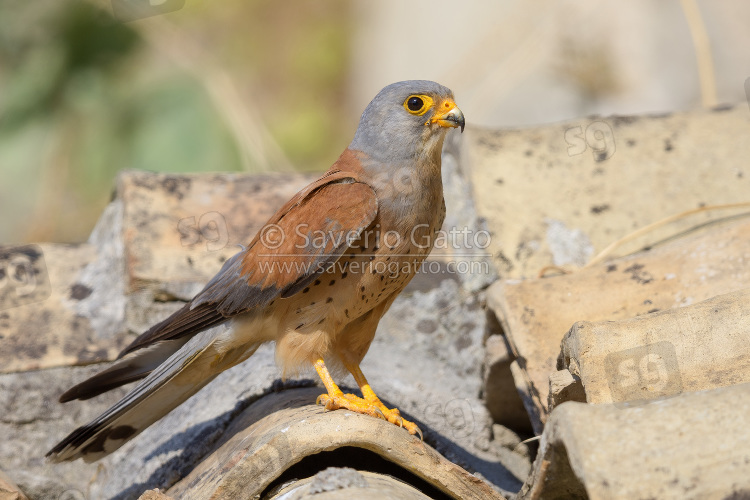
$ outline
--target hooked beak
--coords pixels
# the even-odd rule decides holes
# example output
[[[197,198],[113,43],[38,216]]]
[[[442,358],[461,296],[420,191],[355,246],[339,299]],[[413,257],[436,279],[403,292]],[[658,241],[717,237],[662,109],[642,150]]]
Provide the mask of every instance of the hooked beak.
[[[461,128],[461,132],[463,132],[465,125],[465,120],[462,111],[457,107],[455,103],[450,100],[445,100],[426,125],[436,123],[442,127]]]

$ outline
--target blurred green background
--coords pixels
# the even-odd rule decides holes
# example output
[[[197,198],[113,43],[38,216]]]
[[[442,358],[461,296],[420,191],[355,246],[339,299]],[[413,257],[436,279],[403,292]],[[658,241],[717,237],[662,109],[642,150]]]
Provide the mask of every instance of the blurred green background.
[[[0,225],[0,242],[13,243],[28,241],[84,241],[111,195],[117,171],[127,168],[166,172],[301,170],[324,170],[348,142],[356,117],[342,118],[347,42],[345,1],[320,3],[243,1],[225,2],[220,8],[204,3],[172,13],[124,24],[116,22],[110,10],[94,3],[74,0],[8,1],[0,2]],[[220,52],[205,50],[205,45],[222,48]]]
[[[584,2],[548,0],[410,0],[225,0],[221,3],[187,0],[179,10],[124,23],[114,17],[113,4],[175,2],[171,0],[3,0],[0,4],[0,244],[84,241],[110,198],[117,172],[126,168],[165,172],[268,171],[321,171],[330,166],[352,137],[361,111],[380,88],[395,81],[415,78],[432,79],[452,88],[467,119],[467,134],[478,126],[516,128],[592,115],[662,113],[743,101],[745,79],[750,76],[750,1],[650,0]]]

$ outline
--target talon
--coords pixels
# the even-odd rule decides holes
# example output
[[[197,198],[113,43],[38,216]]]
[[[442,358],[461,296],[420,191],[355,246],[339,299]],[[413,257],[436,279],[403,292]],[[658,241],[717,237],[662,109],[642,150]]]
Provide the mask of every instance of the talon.
[[[329,393],[320,395],[316,400],[316,404],[324,403],[327,410],[333,410],[344,408],[359,413],[382,419],[390,423],[406,429],[412,435],[418,433],[423,441],[422,432],[414,423],[404,419],[397,408],[391,409],[385,406],[372,390],[357,364],[353,363],[345,363],[346,367],[354,377],[362,393],[362,397],[351,394],[344,394],[333,381],[325,365],[324,360],[321,358],[316,360],[314,366]]]
[[[420,428],[418,427],[415,428],[417,434],[418,432],[421,441],[423,442],[424,440],[423,434]]]

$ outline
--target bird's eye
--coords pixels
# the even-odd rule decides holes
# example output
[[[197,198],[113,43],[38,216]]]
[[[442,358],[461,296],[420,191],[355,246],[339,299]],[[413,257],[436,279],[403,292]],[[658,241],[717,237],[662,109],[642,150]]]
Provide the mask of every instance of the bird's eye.
[[[407,107],[408,107],[410,111],[416,112],[420,110],[424,105],[424,103],[422,99],[418,97],[414,96],[414,97],[409,98],[407,102]]]
[[[404,108],[410,113],[414,115],[422,115],[428,111],[432,105],[433,101],[429,96],[423,95],[411,95],[405,100],[404,104]]]

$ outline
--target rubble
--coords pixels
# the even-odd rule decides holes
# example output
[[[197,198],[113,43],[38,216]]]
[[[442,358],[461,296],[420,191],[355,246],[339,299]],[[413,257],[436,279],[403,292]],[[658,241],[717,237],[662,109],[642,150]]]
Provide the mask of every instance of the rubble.
[[[639,405],[563,403],[552,412],[545,428],[534,470],[518,495],[517,499],[556,498],[624,499],[643,498],[670,498],[693,499],[722,498],[745,498],[750,491],[750,384],[746,383],[654,401]]]
[[[750,344],[747,336],[750,331],[750,288],[731,293],[720,295],[692,305],[617,321],[577,322],[562,340],[562,366],[580,385],[582,393],[565,396],[562,392],[555,396],[558,401],[577,400],[583,395],[587,403],[613,403],[634,402],[672,396],[685,392],[692,392],[750,382]]]
[[[184,478],[168,490],[167,494],[175,498],[208,499],[221,495],[225,498],[250,497],[261,495],[275,480],[309,476],[303,467],[319,469],[325,464],[349,465],[360,470],[377,470],[385,463],[397,466],[386,470],[407,483],[419,484],[428,483],[419,490],[435,489],[453,498],[485,500],[504,498],[489,485],[447,460],[416,436],[407,436],[404,430],[385,421],[346,411],[327,412],[313,402],[321,390],[314,388],[286,391],[263,398],[236,417],[215,450]],[[350,447],[366,451],[355,454],[346,452]],[[354,456],[360,457],[356,462],[350,459]]]
[[[487,294],[488,307],[496,313],[513,353],[518,359],[523,378],[515,383],[527,386],[528,396],[539,415],[536,428],[545,422],[548,414],[549,378],[556,371],[562,338],[577,321],[608,321],[619,320],[684,306],[747,287],[750,278],[750,221],[741,219],[713,226],[656,247],[652,250],[613,260],[568,274],[524,281],[498,281],[489,288]]]

